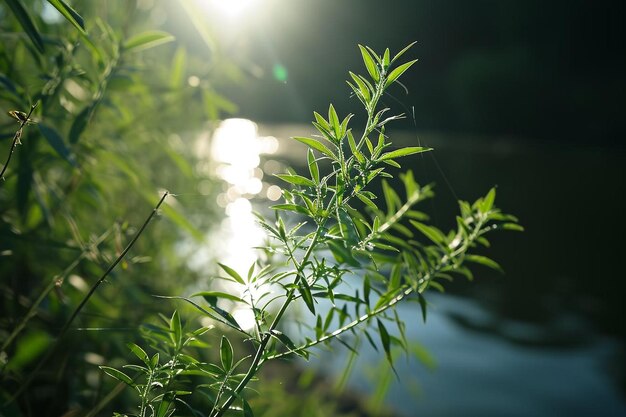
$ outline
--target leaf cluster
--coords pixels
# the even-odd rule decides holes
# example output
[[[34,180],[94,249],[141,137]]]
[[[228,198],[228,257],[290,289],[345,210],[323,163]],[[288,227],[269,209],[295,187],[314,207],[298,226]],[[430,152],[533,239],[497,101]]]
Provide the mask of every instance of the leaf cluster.
[[[383,92],[417,61],[397,62],[411,45],[392,57],[388,48],[380,56],[368,47],[359,46],[367,76],[350,73],[349,87],[363,106],[368,121],[357,136],[350,123],[353,115],[340,116],[331,103],[325,116],[315,111],[313,125],[317,130],[317,136],[292,138],[307,147],[306,159],[308,172],[300,173],[290,170],[276,176],[290,188],[283,190],[283,201],[271,207],[276,212],[273,220],[259,216],[259,222],[271,241],[260,250],[277,255],[268,262],[251,265],[245,277],[228,265],[219,264],[224,273],[220,278],[231,282],[231,288],[240,288],[239,294],[213,290],[203,291],[183,299],[202,314],[234,330],[253,345],[254,355],[244,357],[236,364],[248,367],[236,382],[224,379],[208,415],[218,417],[238,410],[249,416],[253,413],[242,393],[267,361],[294,355],[308,358],[313,347],[337,341],[357,355],[352,338],[364,337],[375,349],[382,348],[390,365],[394,366],[394,349],[411,350],[405,335],[406,325],[394,308],[402,300],[418,302],[425,321],[428,307],[424,294],[430,287],[443,291],[443,282],[459,274],[472,280],[472,273],[465,263],[472,262],[499,269],[497,262],[475,252],[481,246],[490,246],[486,234],[498,228],[518,229],[517,219],[501,212],[495,205],[495,188],[473,203],[461,201],[456,229],[445,232],[428,223],[428,216],[416,208],[422,201],[433,197],[432,186],[419,186],[410,170],[400,175],[402,191],[397,191],[387,179],[392,178],[389,168],[400,168],[399,159],[432,150],[417,146],[395,148],[385,132],[386,125],[404,115],[385,116],[390,109],[378,107]],[[224,305],[244,307],[253,312],[254,326],[243,330]],[[303,334],[295,335],[292,326],[285,325],[287,311],[295,308],[300,303],[311,318],[297,323]],[[228,339],[222,338],[220,350],[222,370],[230,369],[234,360]],[[371,191],[373,183],[380,183],[383,198]],[[205,302],[197,301],[192,297],[201,297]]]

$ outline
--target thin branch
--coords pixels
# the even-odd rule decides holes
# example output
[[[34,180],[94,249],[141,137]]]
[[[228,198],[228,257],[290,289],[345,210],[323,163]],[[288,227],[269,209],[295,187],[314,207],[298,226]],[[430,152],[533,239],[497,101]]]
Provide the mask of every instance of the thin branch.
[[[170,192],[165,191],[163,195],[150,214],[125,248],[120,254],[109,266],[99,279],[94,283],[90,290],[75,309],[70,317],[58,333],[56,340],[22,384],[16,393],[8,400],[7,404],[12,402],[22,394],[32,381],[35,376],[60,345],[60,342],[77,316],[97,289],[114,269],[124,258],[128,252],[134,245],[152,219],[156,214]]]
[[[21,117],[17,119],[20,123],[20,126],[16,132],[13,139],[9,154],[0,174],[0,179],[4,180],[4,174],[6,171],[10,162],[12,155],[17,144],[21,143],[20,139],[22,135],[23,127],[30,122],[31,122],[30,117],[37,106],[39,102],[36,102],[31,108],[28,114],[23,118]]]
[[[62,272],[62,273],[53,277],[48,284],[29,308],[28,312],[24,316],[17,326],[13,330],[8,338],[3,343],[0,351],[5,351],[14,339],[23,329],[29,320],[36,315],[37,308],[45,298],[58,284],[58,283],[63,281],[69,274],[87,255],[101,244],[111,233],[111,227],[101,235],[91,244],[86,247]]]
[[[288,355],[306,350],[321,343],[325,342],[338,336],[362,323],[367,321],[392,307],[405,298],[416,291],[416,288],[411,285],[404,289],[400,289],[400,293],[385,304],[359,317],[353,321],[328,334],[294,349],[267,357],[265,360],[279,359]],[[467,251],[472,242],[478,237],[484,223],[481,219],[476,225],[472,233],[464,244],[451,254],[447,254],[443,256],[435,267],[421,278],[424,282],[431,279],[444,267],[453,259]]]

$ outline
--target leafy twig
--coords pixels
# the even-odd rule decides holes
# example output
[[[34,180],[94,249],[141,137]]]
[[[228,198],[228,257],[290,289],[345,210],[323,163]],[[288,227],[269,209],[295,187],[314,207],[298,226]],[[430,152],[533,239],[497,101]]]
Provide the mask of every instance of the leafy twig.
[[[53,345],[49,348],[44,356],[40,360],[37,366],[31,372],[11,399],[9,399],[9,403],[18,398],[30,384],[41,368],[58,348],[63,337],[68,332],[69,328],[82,309],[98,288],[115,268],[124,258],[128,252],[134,245],[141,235],[149,223],[156,214],[170,192],[165,191],[163,195],[144,222],[140,228],[125,248],[113,262],[109,266],[101,276],[92,286],[88,292],[83,298],[59,332]]]

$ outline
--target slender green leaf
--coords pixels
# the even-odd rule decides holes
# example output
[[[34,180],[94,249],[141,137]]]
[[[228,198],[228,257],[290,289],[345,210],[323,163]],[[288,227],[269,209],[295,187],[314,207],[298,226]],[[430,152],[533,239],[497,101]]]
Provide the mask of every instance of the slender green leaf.
[[[242,405],[243,417],[254,417],[254,415],[253,411],[251,407],[246,400],[242,397]]]
[[[150,361],[149,357],[145,351],[139,346],[133,343],[128,343],[127,346],[129,347],[133,354],[134,354],[143,362],[148,366],[150,366]]]
[[[232,368],[233,364],[233,349],[231,344],[226,336],[222,336],[220,347],[220,360],[224,370],[228,371]]]
[[[445,235],[441,231],[434,227],[418,222],[414,220],[410,219],[410,223],[435,244],[440,245],[444,244],[446,240]]]
[[[496,195],[496,191],[495,187],[491,188],[487,195],[484,198],[480,207],[480,210],[484,213],[485,213],[491,210],[493,206],[495,199]]]
[[[315,307],[313,298],[310,287],[305,277],[298,282],[298,289],[307,307],[311,312],[311,313],[315,314]]]
[[[129,376],[124,373],[123,372],[111,367],[105,366],[100,366],[98,367],[102,370],[108,375],[119,381],[126,383],[128,385],[132,386],[133,384],[133,380]]]
[[[431,151],[433,148],[419,147],[408,147],[404,148],[398,149],[397,150],[386,153],[380,156],[379,160],[383,161],[396,158],[424,152]]]
[[[311,187],[315,187],[315,183],[309,179],[305,177],[295,174],[276,174],[274,175],[284,181],[294,185],[306,186]]]
[[[295,354],[303,357],[308,359],[308,353],[304,350],[297,350],[297,346],[293,342],[287,335],[277,330],[272,330],[271,335],[277,339],[290,350],[295,352]]]
[[[421,292],[417,292],[418,300],[421,310],[423,321],[424,322],[426,322],[427,314],[427,304],[426,300]]]
[[[78,29],[81,33],[86,35],[86,33],[83,19],[75,10],[62,0],[47,0],[50,4],[56,8],[70,23]]]
[[[364,98],[365,98],[366,102],[370,100],[371,96],[370,89],[364,80],[358,75],[350,71],[350,75],[358,86],[359,90]]]
[[[175,39],[173,35],[163,31],[151,30],[136,35],[127,40],[123,45],[124,49],[128,50],[139,51],[155,47],[166,43],[171,42]]]
[[[74,119],[70,128],[69,137],[69,143],[73,144],[77,143],[79,139],[86,127],[93,113],[94,105],[92,104],[84,108]]]
[[[311,176],[311,177],[316,184],[318,184],[320,180],[319,173],[319,168],[316,160],[312,150],[313,149],[309,148],[307,154],[307,160],[309,169]]]
[[[338,140],[341,138],[340,135],[341,132],[339,119],[334,107],[331,103],[328,112],[328,119],[331,126],[335,134],[335,138]]]
[[[389,48],[386,48],[383,57],[383,66],[386,70],[390,64],[390,52]]]
[[[465,260],[485,266],[498,271],[503,273],[503,271],[501,267],[498,263],[491,259],[487,257],[480,255],[471,255],[471,254],[465,256]]]
[[[314,116],[318,124],[322,126],[326,131],[330,132],[331,128],[331,127],[328,121],[325,120],[323,116],[316,112],[314,112]]]
[[[6,0],[7,4],[18,21],[36,48],[38,52],[44,54],[44,44],[41,36],[34,22],[19,0]]]
[[[182,326],[180,316],[177,310],[175,310],[171,318],[170,323],[170,329],[171,333],[170,336],[176,347],[182,346],[181,345],[183,333],[182,330]]]
[[[502,225],[502,228],[506,230],[510,230],[523,232],[525,230],[524,227],[518,224],[514,223],[506,223]]]
[[[245,286],[245,282],[241,276],[235,270],[228,266],[224,264],[220,263],[217,264],[229,275],[233,278],[239,283]]]
[[[414,45],[418,42],[416,41],[415,41],[411,43],[404,48],[394,56],[390,63],[392,64],[398,59],[407,51]]]
[[[191,297],[201,296],[208,302],[213,305],[217,302],[218,299],[227,299],[232,301],[241,302],[245,302],[241,298],[231,294],[223,292],[215,291],[201,291],[203,292],[198,292],[191,295]]]
[[[172,65],[170,75],[170,87],[174,89],[178,88],[184,85],[185,81],[187,62],[187,50],[183,47],[179,47],[176,51],[172,60]]]
[[[388,361],[393,367],[393,359],[391,355],[390,346],[390,337],[388,332],[386,328],[380,319],[377,319],[377,323],[382,345],[384,349]]]
[[[369,198],[363,194],[361,193],[360,193],[356,195],[358,199],[374,210],[378,210],[378,208],[376,204]]]
[[[77,165],[75,157],[68,147],[67,147],[59,133],[53,128],[42,123],[38,125],[40,131],[50,145],[56,152],[56,153],[73,166],[76,167]]]
[[[380,77],[376,64],[374,60],[368,51],[364,46],[358,45],[362,55],[363,60],[365,64],[367,70],[371,77],[374,81],[378,81]]]
[[[384,86],[387,87],[390,85],[395,81],[407,70],[416,62],[417,62],[417,59],[408,62],[399,66],[392,71],[389,75]]]
[[[310,215],[311,214],[305,207],[294,204],[277,204],[279,205],[274,205],[270,207],[271,209],[278,210],[284,210],[291,211],[306,215]]]

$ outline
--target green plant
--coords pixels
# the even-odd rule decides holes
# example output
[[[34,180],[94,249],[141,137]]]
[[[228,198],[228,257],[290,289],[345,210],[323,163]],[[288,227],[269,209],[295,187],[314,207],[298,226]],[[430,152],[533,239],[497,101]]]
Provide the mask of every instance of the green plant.
[[[499,269],[498,263],[474,252],[477,247],[490,245],[485,235],[497,228],[520,229],[514,217],[503,213],[494,206],[495,188],[473,203],[461,201],[455,229],[445,233],[426,222],[427,216],[414,208],[417,204],[433,196],[432,187],[418,185],[411,171],[400,175],[403,192],[401,197],[386,178],[393,178],[387,169],[400,167],[397,159],[432,150],[424,147],[393,148],[385,132],[386,124],[404,115],[385,116],[390,109],[378,107],[383,94],[416,60],[398,64],[398,60],[413,44],[391,57],[389,48],[380,56],[368,47],[359,46],[369,78],[350,72],[349,87],[365,108],[366,122],[360,135],[356,137],[350,125],[352,113],[341,119],[331,103],[327,118],[316,112],[313,124],[320,134],[317,138],[297,137],[293,138],[308,147],[307,156],[308,173],[304,175],[291,171],[276,176],[293,188],[283,191],[284,202],[273,206],[276,218],[270,221],[259,214],[259,222],[272,241],[261,249],[266,255],[265,260],[251,265],[246,275],[220,263],[223,278],[235,289],[225,292],[212,289],[194,294],[190,297],[169,297],[183,299],[201,313],[233,331],[220,339],[219,360],[214,363],[200,361],[189,356],[181,356],[180,379],[190,374],[202,374],[206,382],[191,390],[210,399],[209,409],[193,414],[219,417],[235,411],[250,417],[253,413],[244,393],[263,365],[272,360],[297,355],[307,358],[314,346],[336,341],[353,350],[344,337],[363,335],[372,344],[377,345],[370,333],[376,332],[389,364],[393,367],[392,348],[409,349],[404,334],[405,324],[393,308],[401,301],[417,301],[426,319],[425,291],[430,288],[442,289],[441,283],[456,274],[473,277],[465,262],[472,262]],[[286,312],[301,305],[311,314],[312,332],[295,338],[294,328],[286,326]],[[254,314],[254,327],[243,329],[229,312],[227,306],[244,306]],[[144,394],[145,381],[137,382],[125,374],[115,374],[108,368],[108,374],[138,390],[142,404],[155,399]],[[164,416],[174,412],[169,405],[176,393],[170,389],[160,400],[169,402],[162,413],[150,414]],[[383,203],[377,203],[377,195],[367,189],[381,178]],[[398,336],[388,329],[390,325],[397,327]],[[235,356],[234,344],[244,353]],[[169,332],[183,334],[173,327]],[[141,354],[144,364],[148,357]],[[204,304],[192,298],[204,299]],[[240,343],[230,343],[236,337]]]
[[[224,81],[236,78],[239,69],[214,48],[209,58],[198,59],[186,50],[197,46],[176,29],[155,24],[152,12],[132,1],[114,7],[106,2],[76,3],[80,14],[61,0],[8,0],[0,5],[0,176],[0,414],[20,416],[58,415],[96,402],[107,379],[94,367],[103,355],[112,360],[127,352],[124,342],[138,341],[129,330],[166,309],[152,302],[149,294],[177,292],[196,277],[185,268],[184,280],[170,280],[168,276],[181,275],[186,260],[176,256],[176,247],[182,236],[203,240],[202,230],[211,225],[217,215],[208,198],[198,198],[197,184],[203,182],[209,198],[215,186],[206,162],[195,153],[189,126],[201,126],[235,106],[217,93]],[[177,198],[162,192],[163,188],[195,193],[193,204],[175,205]],[[181,7],[180,2],[156,1],[155,8]],[[52,20],[44,17],[57,12],[44,13],[48,4],[62,13]],[[159,220],[159,227],[146,227],[149,218]],[[196,86],[187,81],[192,75],[199,81]],[[203,103],[198,106],[182,106],[186,102]],[[143,308],[128,309],[135,302]]]

